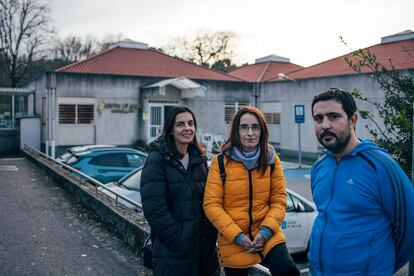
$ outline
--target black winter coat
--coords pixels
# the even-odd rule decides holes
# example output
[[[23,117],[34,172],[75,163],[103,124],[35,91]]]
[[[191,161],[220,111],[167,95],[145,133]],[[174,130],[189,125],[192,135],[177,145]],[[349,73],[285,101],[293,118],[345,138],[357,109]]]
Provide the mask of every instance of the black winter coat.
[[[173,158],[173,154],[169,151],[166,145],[159,142],[155,142],[150,145],[151,150],[141,176],[141,195],[144,214],[151,228],[152,234],[156,236],[153,245],[153,255],[152,263],[154,275],[198,275],[217,275],[219,268],[216,252],[216,245],[217,231],[205,216],[202,206],[206,179],[208,170],[205,157],[200,155],[194,147],[190,146],[188,150],[189,154],[189,164],[186,171],[180,161]]]

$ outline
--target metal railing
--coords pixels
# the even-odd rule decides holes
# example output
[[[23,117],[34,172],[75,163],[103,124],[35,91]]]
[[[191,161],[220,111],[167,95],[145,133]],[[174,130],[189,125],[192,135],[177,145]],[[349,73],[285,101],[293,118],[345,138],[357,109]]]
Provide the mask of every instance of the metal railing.
[[[251,268],[251,269],[264,275],[271,275],[271,274],[268,268],[264,267],[263,265],[257,264],[252,267]]]
[[[109,192],[114,195],[115,204],[116,206],[121,205],[125,206],[118,200],[121,199],[135,207],[137,212],[142,212],[142,206],[141,204],[122,195],[118,193],[107,187],[99,181],[75,169],[70,166],[59,161],[35,149],[30,146],[25,144],[23,148],[27,151],[40,156],[54,163],[54,167],[57,167],[66,171],[70,171],[72,176],[76,177],[80,180],[82,184],[88,183],[95,188],[95,193],[98,193],[99,189],[97,188],[103,189]]]

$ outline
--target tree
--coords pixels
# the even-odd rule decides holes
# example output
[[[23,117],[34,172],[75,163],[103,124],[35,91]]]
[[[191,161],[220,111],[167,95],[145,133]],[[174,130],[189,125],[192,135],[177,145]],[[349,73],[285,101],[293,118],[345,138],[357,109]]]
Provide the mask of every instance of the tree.
[[[98,44],[98,40],[92,36],[88,36],[83,40],[81,36],[70,35],[62,39],[57,40],[55,50],[54,48],[56,58],[61,60],[66,64],[74,62],[87,57],[97,52],[99,47]]]
[[[122,34],[107,34],[104,38],[100,40],[96,37],[92,35],[88,35],[83,38],[79,36],[71,35],[65,37],[65,38],[57,40],[56,45],[54,49],[56,59],[62,60],[64,64],[67,64],[84,59],[90,56],[98,53],[109,48],[110,45],[114,42],[124,39],[126,37]]]
[[[211,67],[212,69],[217,70],[223,72],[228,72],[233,70],[237,68],[237,65],[233,64],[229,58],[227,58],[225,59],[216,61]]]
[[[232,32],[226,31],[216,32],[212,33],[203,31],[198,33],[194,38],[179,37],[171,44],[163,48],[163,51],[168,54],[177,56],[191,62],[211,68],[215,64],[217,69],[227,70],[227,68],[231,69],[234,65],[230,61],[234,59],[234,48],[233,41],[236,35]]]
[[[46,49],[45,45],[49,41],[53,33],[50,25],[49,10],[47,4],[41,4],[35,0],[0,0],[0,69],[4,77],[0,78],[5,80],[3,85],[14,87],[20,86],[27,76],[33,69],[35,60],[40,61],[45,60],[46,55],[45,51]]]
[[[374,127],[366,126],[377,143],[388,150],[397,160],[408,175],[412,176],[412,164],[413,129],[414,79],[408,74],[400,70],[396,70],[390,61],[391,66],[387,68],[377,60],[376,56],[372,51],[360,49],[352,53],[352,58],[345,58],[346,61],[353,70],[359,73],[366,72],[365,69],[369,69],[371,77],[377,81],[384,93],[384,101],[380,102],[366,97],[357,89],[352,90],[354,97],[365,102],[372,104],[378,112],[379,117],[382,121],[383,128],[376,120],[371,112],[363,110],[359,111],[362,118],[367,119],[373,123]],[[407,54],[407,58],[414,58],[411,52],[407,49],[402,49]]]

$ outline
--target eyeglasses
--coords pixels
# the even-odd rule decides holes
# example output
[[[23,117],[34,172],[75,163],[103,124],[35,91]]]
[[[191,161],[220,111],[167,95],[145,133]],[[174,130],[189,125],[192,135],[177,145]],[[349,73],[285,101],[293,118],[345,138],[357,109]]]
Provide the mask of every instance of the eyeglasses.
[[[254,124],[250,126],[246,124],[242,124],[238,126],[239,131],[242,133],[247,133],[249,130],[250,129],[255,133],[259,133],[261,131],[262,127],[262,126],[258,124]]]

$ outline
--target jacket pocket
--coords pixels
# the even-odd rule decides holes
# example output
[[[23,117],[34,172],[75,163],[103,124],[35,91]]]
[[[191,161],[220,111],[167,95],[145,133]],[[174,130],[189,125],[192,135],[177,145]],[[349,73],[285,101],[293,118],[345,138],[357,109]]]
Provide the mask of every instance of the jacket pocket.
[[[345,234],[337,239],[332,251],[333,252],[323,252],[324,257],[330,256],[328,263],[325,263],[325,267],[327,272],[343,273],[345,275],[354,275],[354,273],[364,274],[368,270],[370,263],[370,257],[374,240],[374,235],[370,232],[361,232],[359,233]],[[328,240],[323,242],[329,242]]]

